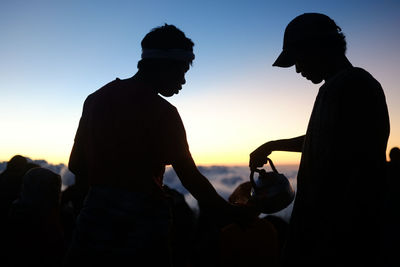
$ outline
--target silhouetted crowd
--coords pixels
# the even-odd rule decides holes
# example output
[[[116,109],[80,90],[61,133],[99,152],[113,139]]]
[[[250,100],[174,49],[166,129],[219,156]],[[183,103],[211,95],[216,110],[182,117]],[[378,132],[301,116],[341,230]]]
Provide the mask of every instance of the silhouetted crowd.
[[[63,266],[65,255],[69,248],[75,227],[75,221],[78,216],[88,188],[78,183],[70,186],[65,190],[61,191],[62,180],[59,174],[28,161],[24,156],[16,155],[9,160],[6,169],[0,174],[1,240],[1,250],[3,255],[1,259],[0,266]],[[201,207],[198,215],[189,207],[183,195],[174,189],[165,185],[164,190],[169,197],[172,216],[172,226],[171,233],[173,237],[170,246],[174,266],[280,266],[280,254],[285,241],[287,229],[287,222],[276,215],[258,216],[253,224],[244,226],[221,219],[206,208]],[[387,261],[395,255],[391,244],[400,238],[398,227],[400,223],[397,209],[400,198],[399,186],[400,170],[400,149],[396,147],[390,151],[390,159],[387,163],[387,189],[383,220],[387,221],[383,238],[383,245],[387,244]],[[228,201],[237,203],[238,199],[247,199],[251,184],[247,182],[237,186]]]
[[[63,266],[65,255],[69,248],[75,227],[75,221],[81,209],[88,187],[78,183],[70,186],[61,192],[62,181],[60,175],[29,161],[23,156],[17,155],[10,159],[5,170],[0,174],[1,236],[1,245],[3,256],[0,262],[0,266]],[[261,250],[265,247],[273,247],[274,261],[278,259],[278,251],[283,241],[287,222],[276,216],[270,215],[262,219],[261,225],[248,226],[245,230],[238,225],[229,224],[202,207],[198,216],[188,205],[183,195],[176,190],[165,185],[164,189],[170,200],[170,204],[173,221],[171,232],[173,237],[170,246],[172,254],[173,266],[233,266],[227,262],[239,256],[240,251],[229,251],[235,244],[243,248],[243,252],[252,253],[252,249]],[[248,232],[252,233],[245,240],[242,239]],[[252,242],[251,238],[255,238],[256,243]],[[272,253],[267,249],[265,253]],[[242,242],[241,246],[238,241]]]

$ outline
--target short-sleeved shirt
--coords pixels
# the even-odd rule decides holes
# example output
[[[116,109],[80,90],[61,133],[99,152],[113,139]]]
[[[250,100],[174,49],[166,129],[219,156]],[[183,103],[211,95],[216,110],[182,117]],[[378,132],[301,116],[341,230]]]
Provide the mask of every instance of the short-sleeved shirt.
[[[90,185],[101,185],[122,187],[135,191],[142,191],[155,185],[161,185],[166,165],[172,164],[178,160],[190,155],[183,123],[176,108],[145,84],[137,81],[116,79],[88,96],[84,104],[83,110],[70,159],[70,166],[76,166],[71,170],[78,175],[87,175]]]
[[[290,224],[290,233],[285,254],[285,260],[294,264],[315,264],[319,266],[327,266],[336,261],[339,265],[345,258],[347,263],[359,261],[362,255],[362,261],[373,263],[372,257],[378,254],[376,248],[379,230],[379,209],[385,177],[386,149],[389,132],[389,117],[384,93],[380,84],[367,72],[360,68],[350,67],[324,83],[319,90],[308,125],[297,181],[297,191]],[[359,254],[360,250],[364,250],[365,255]]]

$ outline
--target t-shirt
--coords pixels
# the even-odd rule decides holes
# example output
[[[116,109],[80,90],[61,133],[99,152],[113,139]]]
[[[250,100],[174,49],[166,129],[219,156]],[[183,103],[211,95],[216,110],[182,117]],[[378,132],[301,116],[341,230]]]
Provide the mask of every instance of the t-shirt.
[[[315,264],[319,266],[329,266],[329,264],[342,264],[344,260],[348,263],[374,262],[377,251],[376,243],[379,233],[379,210],[385,177],[386,147],[389,134],[389,117],[384,93],[380,84],[367,72],[360,68],[351,67],[339,73],[334,77],[326,81],[319,90],[310,119],[303,147],[301,161],[297,179],[297,191],[290,224],[290,233],[285,255],[285,260],[294,264]]]
[[[146,191],[156,184],[161,185],[166,165],[172,164],[178,160],[190,155],[183,123],[176,108],[145,84],[137,81],[116,79],[88,96],[84,104],[83,111],[80,121],[70,159],[70,167],[76,175],[87,175],[90,185],[101,185],[122,187],[134,191]]]

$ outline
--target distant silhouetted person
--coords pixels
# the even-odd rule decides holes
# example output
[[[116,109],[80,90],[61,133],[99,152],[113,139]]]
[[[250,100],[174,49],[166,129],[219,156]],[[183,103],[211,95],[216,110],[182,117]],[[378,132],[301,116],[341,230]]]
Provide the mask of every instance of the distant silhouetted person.
[[[222,267],[239,267],[262,266],[279,266],[279,240],[277,230],[271,222],[263,218],[258,217],[259,214],[255,214],[254,218],[252,223],[244,227],[236,223],[232,223],[226,226],[221,230],[220,239],[220,256],[219,260]],[[230,202],[237,205],[247,206],[253,204],[249,200],[250,196],[251,186],[251,182],[244,182],[237,187],[232,193],[229,198]]]
[[[398,253],[400,249],[400,199],[400,151],[399,147],[393,147],[389,153],[389,160],[387,163],[387,180],[385,192],[385,202],[382,214],[382,219],[384,223],[382,227],[383,232],[382,236],[383,256],[382,262],[383,262],[382,266],[391,266],[395,267],[399,264],[398,259]]]
[[[398,165],[396,166],[400,165],[400,148],[398,147],[394,147],[390,150],[389,154],[390,162],[393,164]]]
[[[87,180],[87,176],[82,176],[84,177],[75,177],[75,182],[74,184],[67,187],[62,193],[61,203],[63,207],[64,206],[70,205],[72,209],[75,216],[77,217],[83,205],[84,201],[89,189],[89,185]]]
[[[211,184],[198,170],[191,156],[186,138],[185,129],[177,109],[163,98],[178,94],[185,82],[185,74],[189,69],[194,58],[193,43],[183,32],[174,26],[165,24],[150,31],[142,41],[142,58],[138,63],[138,71],[132,78],[114,80],[90,95],[86,99],[70,157],[69,168],[78,178],[87,178],[90,188],[77,220],[76,232],[66,264],[74,266],[78,263],[87,266],[109,263],[113,266],[139,264],[150,266],[167,266],[171,265],[170,226],[170,205],[163,189],[163,177],[166,165],[172,165],[183,185],[198,201],[218,211],[221,215],[240,220],[246,218],[251,211],[245,208],[232,205],[219,196]]]
[[[79,214],[83,206],[85,198],[87,194],[89,189],[89,185],[87,180],[87,176],[82,176],[78,177],[75,177],[75,183],[69,186],[62,192],[61,197],[61,207],[62,211],[61,213],[62,217],[61,217],[63,225],[64,231],[64,237],[67,244],[69,244],[72,240],[73,234],[76,228],[76,221]]]
[[[219,263],[220,249],[219,245],[220,239],[220,232],[222,228],[228,224],[227,220],[224,218],[219,216],[209,207],[200,203],[199,202],[198,209],[199,207],[195,235],[195,246],[193,256],[192,265],[195,267],[200,267],[205,266],[214,267],[219,266],[220,262]]]
[[[12,204],[7,221],[8,223],[6,235],[7,245],[5,249],[5,256],[8,260],[8,266],[61,266],[65,250],[63,231],[60,219],[60,210],[61,176],[45,168],[36,167],[31,169],[24,175],[21,193],[19,198]]]
[[[345,37],[334,21],[326,15],[315,13],[306,13],[295,18],[286,27],[284,36],[283,50],[272,66],[285,67],[295,66],[297,72],[315,84],[325,82],[320,88],[316,98],[306,134],[292,139],[284,139],[265,143],[250,154],[250,168],[263,166],[268,155],[274,151],[284,151],[303,152],[297,178],[297,191],[290,222],[288,238],[285,248],[284,259],[286,266],[378,266],[380,262],[380,222],[379,214],[384,193],[386,152],[389,129],[389,117],[384,92],[378,81],[369,73],[361,68],[353,67],[345,55],[346,47]]]
[[[172,215],[171,234],[172,262],[174,267],[183,267],[192,266],[193,247],[187,244],[193,244],[195,241],[195,235],[196,219],[195,215],[193,211],[187,203],[183,194],[174,189],[164,185],[164,191],[169,198],[170,198]]]
[[[400,182],[400,148],[398,147],[394,147],[390,150],[389,155],[389,160],[387,165],[388,167],[388,179],[389,187],[394,187],[399,188]]]
[[[26,158],[20,155],[14,155],[7,163],[6,169],[0,174],[0,205],[1,219],[2,221],[7,216],[9,207],[11,204],[19,195],[20,190],[22,182],[22,178],[26,170],[27,163],[28,163]]]
[[[288,229],[288,222],[282,218],[278,216],[273,214],[270,214],[262,218],[272,223],[277,231],[279,243],[279,250],[281,254],[282,252],[282,250],[286,241]]]
[[[76,220],[83,206],[84,201],[89,189],[89,185],[87,180],[87,176],[81,176],[79,177],[75,177],[75,183],[67,187],[62,193],[61,197],[62,219],[63,223],[66,242],[69,243],[72,239],[73,233],[75,230],[76,224]]]
[[[14,155],[9,161],[6,168],[0,175],[0,221],[7,217],[9,209],[13,201],[19,197],[21,191],[22,181],[22,177],[29,169],[40,166],[32,162],[28,162],[27,158],[20,155]],[[1,221],[0,225],[1,226]]]

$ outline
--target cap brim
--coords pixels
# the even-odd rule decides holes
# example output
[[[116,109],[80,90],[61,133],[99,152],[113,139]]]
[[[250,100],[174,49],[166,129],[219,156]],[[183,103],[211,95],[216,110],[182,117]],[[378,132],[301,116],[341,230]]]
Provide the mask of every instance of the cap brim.
[[[295,65],[295,60],[292,54],[287,50],[282,50],[282,51],[272,66],[282,67],[286,68]]]

